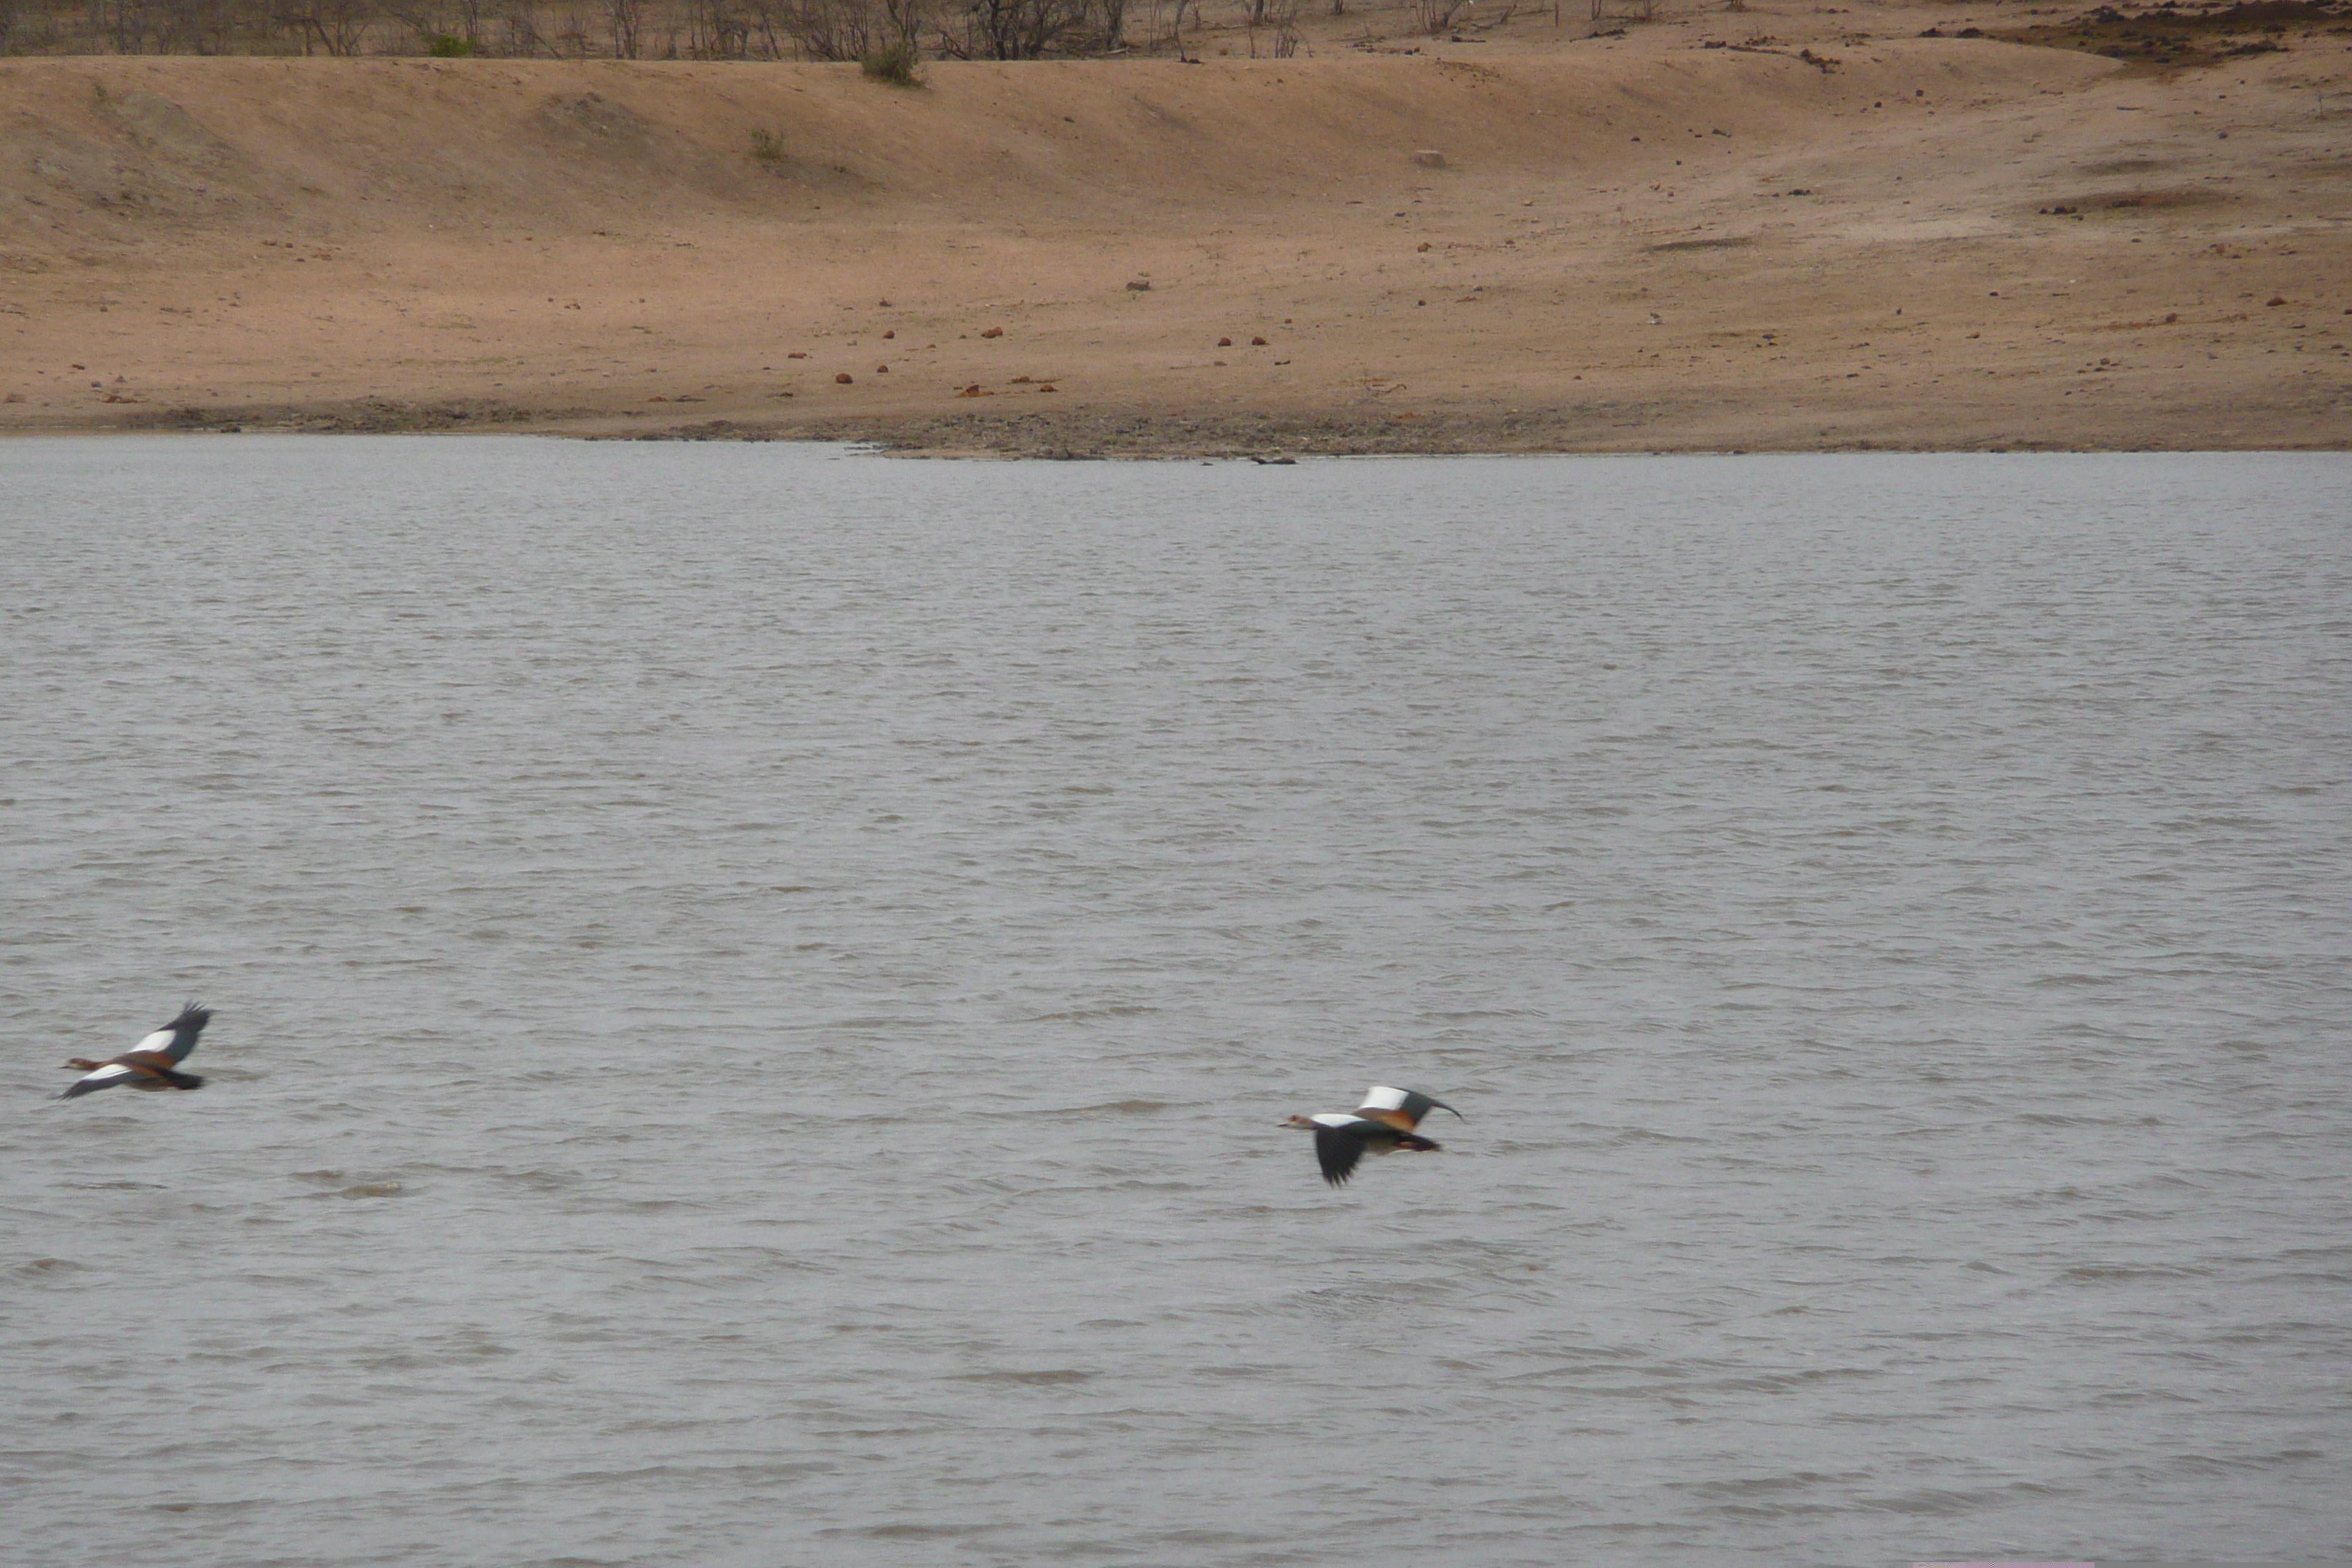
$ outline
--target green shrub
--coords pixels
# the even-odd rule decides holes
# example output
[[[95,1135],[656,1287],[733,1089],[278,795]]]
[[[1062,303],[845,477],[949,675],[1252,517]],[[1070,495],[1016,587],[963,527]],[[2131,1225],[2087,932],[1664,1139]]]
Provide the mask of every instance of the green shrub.
[[[896,42],[869,49],[861,58],[861,66],[866,77],[900,86],[922,86],[916,68],[919,61],[919,50],[913,38],[902,38]]]
[[[786,156],[782,137],[761,129],[755,129],[751,133],[753,158],[764,163],[781,163]]]
[[[429,55],[434,58],[468,58],[477,55],[477,46],[474,40],[456,35],[436,34],[431,39],[428,48]]]

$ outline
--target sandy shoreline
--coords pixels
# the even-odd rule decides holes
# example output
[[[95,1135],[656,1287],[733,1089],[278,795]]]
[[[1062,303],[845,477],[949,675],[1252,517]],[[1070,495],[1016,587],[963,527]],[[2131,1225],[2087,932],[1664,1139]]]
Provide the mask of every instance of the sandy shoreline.
[[[927,451],[1084,457],[1296,452],[2343,447],[2352,437],[2352,22],[2294,33],[2275,52],[2169,72],[1953,34],[1972,14],[1895,5],[1848,12],[1709,12],[1597,40],[1552,32],[1310,58],[935,66],[922,92],[878,87],[847,67],[609,62],[84,58],[0,62],[0,430],[511,429],[608,437],[859,439]]]

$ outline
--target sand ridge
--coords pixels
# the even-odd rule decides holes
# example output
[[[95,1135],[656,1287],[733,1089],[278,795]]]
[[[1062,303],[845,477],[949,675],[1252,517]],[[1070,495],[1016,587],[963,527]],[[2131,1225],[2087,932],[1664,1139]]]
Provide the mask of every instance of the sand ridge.
[[[1511,38],[1304,59],[933,65],[919,92],[868,82],[853,67],[585,61],[80,58],[0,63],[0,429],[498,427],[587,435],[848,436],[929,449],[1062,454],[1294,451],[2341,447],[2352,431],[2349,37],[2318,30],[2281,51],[2173,73],[1954,34],[1966,13],[1894,6],[1696,16],[1605,39]]]

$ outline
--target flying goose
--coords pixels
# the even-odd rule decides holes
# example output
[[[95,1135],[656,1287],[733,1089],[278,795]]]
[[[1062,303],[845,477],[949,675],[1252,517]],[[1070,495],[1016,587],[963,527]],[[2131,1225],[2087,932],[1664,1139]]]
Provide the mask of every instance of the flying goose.
[[[68,1099],[121,1085],[142,1090],[196,1089],[205,1080],[198,1075],[178,1071],[176,1066],[192,1052],[212,1015],[210,1010],[190,1002],[171,1023],[143,1037],[135,1048],[102,1063],[80,1058],[71,1058],[64,1065],[85,1075],[54,1098]]]
[[[1433,1109],[1444,1109],[1462,1119],[1454,1109],[1422,1092],[1376,1085],[1368,1090],[1366,1100],[1354,1113],[1323,1113],[1292,1116],[1280,1126],[1314,1131],[1318,1157],[1325,1181],[1334,1187],[1347,1184],[1366,1151],[1379,1155],[1399,1151],[1436,1152],[1440,1144],[1415,1132],[1419,1121]]]

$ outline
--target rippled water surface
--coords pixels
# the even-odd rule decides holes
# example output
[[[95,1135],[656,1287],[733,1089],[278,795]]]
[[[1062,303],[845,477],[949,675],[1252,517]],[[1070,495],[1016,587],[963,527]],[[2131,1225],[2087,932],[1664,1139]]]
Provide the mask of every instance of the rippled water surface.
[[[2351,1315],[2352,462],[2341,457],[1397,460],[1253,465],[935,465],[777,446],[236,437],[1,444],[0,1378],[0,1537],[18,1564],[1330,1564],[1392,1555],[1465,1564],[1892,1562],[1969,1553],[2306,1559],[2352,1550]],[[1334,1193],[1285,1115],[1349,1108],[1372,1081],[1424,1086],[1460,1108],[1438,1154],[1376,1160]],[[215,1006],[200,1093],[47,1099],[66,1056],[119,1052],[192,995]]]

